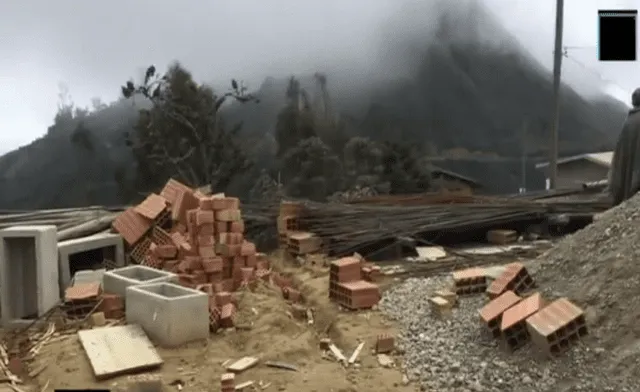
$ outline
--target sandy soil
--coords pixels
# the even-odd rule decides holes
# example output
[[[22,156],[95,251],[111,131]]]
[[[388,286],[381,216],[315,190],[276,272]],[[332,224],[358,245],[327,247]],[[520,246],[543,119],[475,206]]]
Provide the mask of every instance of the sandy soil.
[[[28,368],[35,369],[47,365],[34,379],[27,381],[34,391],[47,385],[52,392],[53,388],[109,388],[113,390],[127,390],[128,386],[138,379],[161,378],[167,391],[178,390],[173,384],[179,380],[185,391],[203,391],[218,390],[224,362],[246,356],[259,356],[262,362],[269,360],[283,361],[299,367],[297,372],[270,368],[260,364],[236,376],[236,383],[252,380],[256,383],[271,384],[264,391],[332,391],[339,392],[368,390],[383,391],[415,391],[414,385],[403,385],[399,356],[394,357],[398,368],[392,369],[381,367],[372,351],[376,336],[382,333],[395,333],[393,325],[376,310],[356,312],[341,311],[328,300],[328,268],[319,265],[291,268],[279,267],[285,273],[292,273],[309,306],[315,310],[315,322],[312,326],[291,316],[290,307],[282,298],[280,291],[272,286],[262,285],[253,292],[237,293],[240,306],[237,323],[252,324],[251,330],[230,330],[212,335],[207,342],[194,343],[178,349],[157,348],[165,363],[161,369],[143,374],[123,376],[99,382],[95,380],[89,363],[76,335],[71,335],[46,345]],[[320,338],[329,336],[348,358],[362,339],[366,342],[357,365],[345,368],[331,357],[324,356],[318,346]]]

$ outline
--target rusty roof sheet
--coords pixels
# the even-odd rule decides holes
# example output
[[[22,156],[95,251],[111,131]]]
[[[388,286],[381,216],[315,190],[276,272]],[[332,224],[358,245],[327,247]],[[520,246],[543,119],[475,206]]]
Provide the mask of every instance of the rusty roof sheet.
[[[491,301],[480,310],[479,313],[482,320],[487,323],[495,319],[508,309],[519,302],[522,299],[512,291],[507,291],[498,297]]]
[[[526,320],[527,324],[536,331],[540,336],[549,336],[583,315],[584,313],[582,309],[575,305],[566,298],[560,298],[550,304]]]
[[[172,205],[175,203],[176,199],[180,193],[187,191],[192,191],[192,189],[184,184],[183,184],[178,181],[170,178],[160,193],[160,196],[164,198],[168,203]]]
[[[139,214],[149,219],[154,220],[167,208],[167,201],[162,197],[154,193],[152,193],[141,203],[133,208]]]
[[[545,302],[540,293],[535,293],[526,298],[504,312],[502,317],[501,330],[503,331],[517,324],[526,320],[530,316],[539,311],[543,307],[545,306]]]
[[[127,243],[129,245],[134,245],[150,230],[154,223],[151,220],[144,217],[136,212],[133,207],[130,207],[118,215],[112,224],[113,229],[119,233]]]

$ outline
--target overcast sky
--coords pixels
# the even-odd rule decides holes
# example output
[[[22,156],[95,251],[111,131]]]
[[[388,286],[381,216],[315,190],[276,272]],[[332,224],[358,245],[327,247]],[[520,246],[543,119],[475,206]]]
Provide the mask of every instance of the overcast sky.
[[[257,87],[265,76],[283,76],[336,68],[345,73],[360,74],[380,69],[379,63],[391,45],[403,36],[429,24],[430,12],[426,7],[438,0],[265,0],[111,0],[107,1],[49,0],[0,1],[0,149],[2,153],[29,142],[45,133],[56,111],[61,82],[67,86],[72,99],[78,105],[87,106],[93,96],[109,102],[117,97],[120,84],[131,77],[139,76],[147,65],[154,64],[161,68],[177,58],[190,69],[199,80],[219,82],[235,77]],[[565,44],[569,49],[563,70],[567,79],[579,85],[584,75],[604,80],[608,90],[626,100],[631,90],[640,85],[639,64],[605,64],[596,62],[597,8],[639,8],[640,0],[565,0]],[[508,29],[547,67],[551,67],[552,59],[555,0],[485,0]],[[401,23],[406,14],[407,22]]]

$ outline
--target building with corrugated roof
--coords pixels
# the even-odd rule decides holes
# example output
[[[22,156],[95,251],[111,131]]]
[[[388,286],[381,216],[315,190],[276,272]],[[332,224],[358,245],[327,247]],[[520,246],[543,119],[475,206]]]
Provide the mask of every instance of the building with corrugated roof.
[[[563,188],[580,186],[585,183],[601,181],[607,178],[613,157],[613,151],[607,151],[605,152],[591,153],[576,155],[559,159],[557,163],[557,188]],[[536,169],[547,171],[549,164],[548,162],[543,162],[536,165]]]

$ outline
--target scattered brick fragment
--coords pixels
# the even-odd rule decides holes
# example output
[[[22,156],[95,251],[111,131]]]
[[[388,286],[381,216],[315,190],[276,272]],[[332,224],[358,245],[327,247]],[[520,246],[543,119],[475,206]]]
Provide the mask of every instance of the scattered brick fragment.
[[[377,336],[375,347],[376,353],[383,354],[392,352],[395,348],[395,341],[394,337],[388,334],[382,334]]]
[[[445,299],[441,297],[436,297],[429,298],[429,302],[431,309],[431,311],[434,316],[442,318],[449,317],[452,312],[453,305]]]

